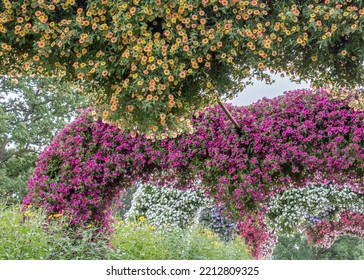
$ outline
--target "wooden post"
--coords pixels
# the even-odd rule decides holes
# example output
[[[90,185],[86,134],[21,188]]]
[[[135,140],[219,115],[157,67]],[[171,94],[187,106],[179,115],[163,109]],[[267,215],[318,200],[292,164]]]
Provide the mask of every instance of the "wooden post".
[[[233,117],[229,111],[222,102],[218,100],[218,103],[224,112],[237,128],[238,130],[239,135],[241,131],[241,128],[239,124],[237,122]]]

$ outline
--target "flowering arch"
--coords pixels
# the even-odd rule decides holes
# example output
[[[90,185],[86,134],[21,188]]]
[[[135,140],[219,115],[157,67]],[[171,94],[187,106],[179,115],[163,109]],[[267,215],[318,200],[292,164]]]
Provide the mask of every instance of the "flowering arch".
[[[90,109],[83,112],[77,119],[62,130],[40,156],[34,173],[29,182],[29,193],[24,202],[42,206],[51,215],[62,213],[70,216],[72,225],[83,226],[92,223],[108,231],[112,221],[112,208],[118,200],[123,190],[140,181],[163,185],[170,184],[182,188],[200,187],[210,196],[225,206],[229,215],[240,223],[239,230],[253,248],[253,254],[257,257],[263,256],[264,247],[271,238],[265,230],[263,218],[267,203],[274,194],[288,188],[305,186],[310,183],[325,184],[329,182],[337,186],[350,185],[355,193],[364,194],[363,180],[364,168],[364,112],[355,111],[348,106],[347,101],[335,100],[325,90],[297,90],[273,99],[264,99],[248,107],[228,107],[243,129],[238,135],[235,128],[218,107],[210,108],[192,121],[194,132],[156,141],[121,131],[118,127],[106,124],[92,115]]]

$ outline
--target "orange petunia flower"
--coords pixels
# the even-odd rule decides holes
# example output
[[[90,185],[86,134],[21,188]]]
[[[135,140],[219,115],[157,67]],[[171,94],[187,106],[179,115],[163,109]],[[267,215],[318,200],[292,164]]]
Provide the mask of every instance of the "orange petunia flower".
[[[175,101],[173,100],[169,100],[168,104],[169,104],[170,107],[173,107],[175,105]]]
[[[115,104],[113,104],[110,108],[111,111],[115,111],[117,109],[117,105]]]

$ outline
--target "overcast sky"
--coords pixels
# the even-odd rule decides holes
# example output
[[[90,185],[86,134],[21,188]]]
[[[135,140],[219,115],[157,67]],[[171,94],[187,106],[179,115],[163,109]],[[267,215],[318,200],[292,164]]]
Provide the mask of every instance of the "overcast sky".
[[[263,82],[255,81],[253,86],[249,86],[235,98],[229,102],[235,105],[247,105],[251,104],[260,99],[264,97],[272,98],[283,94],[283,92],[296,89],[309,88],[309,83],[304,83],[298,84],[290,82],[289,78],[285,77],[284,79],[279,76],[275,76],[272,78],[276,81],[271,85],[267,85]]]

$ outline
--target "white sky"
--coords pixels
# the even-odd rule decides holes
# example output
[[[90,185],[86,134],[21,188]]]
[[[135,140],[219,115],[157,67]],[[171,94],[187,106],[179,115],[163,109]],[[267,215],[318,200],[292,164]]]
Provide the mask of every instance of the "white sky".
[[[304,83],[298,84],[290,82],[289,78],[285,77],[284,79],[279,76],[271,76],[276,81],[272,84],[268,85],[263,82],[258,81],[254,81],[254,85],[247,86],[245,90],[239,94],[236,98],[227,102],[240,106],[249,105],[255,102],[264,97],[272,98],[282,94],[286,91],[292,90],[296,89],[309,88],[309,83]]]

